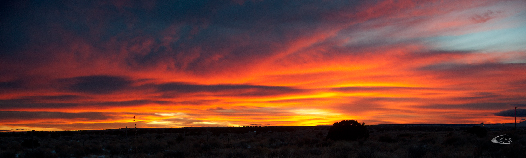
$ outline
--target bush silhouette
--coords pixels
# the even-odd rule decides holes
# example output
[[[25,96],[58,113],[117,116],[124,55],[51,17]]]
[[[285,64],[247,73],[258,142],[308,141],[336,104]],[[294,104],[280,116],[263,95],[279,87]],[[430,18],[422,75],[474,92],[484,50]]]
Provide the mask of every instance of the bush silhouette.
[[[327,139],[338,140],[356,140],[360,138],[367,138],[369,135],[367,128],[364,124],[364,123],[360,124],[360,123],[354,120],[341,120],[343,121],[334,123],[332,127],[330,127],[327,137]]]

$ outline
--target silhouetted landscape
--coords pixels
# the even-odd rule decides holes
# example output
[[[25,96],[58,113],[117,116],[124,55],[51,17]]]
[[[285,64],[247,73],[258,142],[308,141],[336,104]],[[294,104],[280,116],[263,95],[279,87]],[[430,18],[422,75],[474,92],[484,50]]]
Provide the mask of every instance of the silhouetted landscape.
[[[50,131],[6,132],[0,133],[0,157],[6,158],[15,157],[159,157],[307,157],[453,157],[523,157],[526,153],[526,135],[524,126],[520,126],[516,129],[510,124],[489,125],[473,124],[401,124],[367,125],[343,121],[333,126],[255,126],[233,127],[196,127],[174,128],[129,128],[97,130],[63,131]],[[500,144],[490,141],[501,134],[511,139],[511,144]]]

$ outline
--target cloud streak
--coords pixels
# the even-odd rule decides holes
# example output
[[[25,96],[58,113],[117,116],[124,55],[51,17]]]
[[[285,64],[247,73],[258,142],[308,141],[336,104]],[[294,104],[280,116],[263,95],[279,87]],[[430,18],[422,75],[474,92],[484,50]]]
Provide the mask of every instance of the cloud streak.
[[[65,89],[75,92],[85,93],[98,94],[105,94],[123,90],[131,86],[131,81],[128,81],[126,78],[113,76],[81,76],[83,77],[78,77],[59,80],[62,82],[68,82],[72,85],[68,85]]]

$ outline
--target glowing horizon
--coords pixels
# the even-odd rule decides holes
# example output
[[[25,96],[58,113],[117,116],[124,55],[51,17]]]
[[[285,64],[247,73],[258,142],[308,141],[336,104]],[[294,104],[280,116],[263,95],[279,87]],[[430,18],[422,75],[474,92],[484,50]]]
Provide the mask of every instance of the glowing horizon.
[[[506,111],[517,107],[526,108],[526,7],[526,1],[433,1],[352,1],[348,2],[332,1],[288,2],[263,0],[259,1],[164,1],[130,2],[121,1],[55,2],[16,1],[6,4],[2,13],[0,67],[0,130],[19,129],[60,130],[102,129],[131,127],[136,123],[138,128],[220,126],[248,126],[255,123],[264,126],[305,126],[328,125],[338,121],[353,119],[370,124],[411,123],[478,123],[512,123],[513,119]]]

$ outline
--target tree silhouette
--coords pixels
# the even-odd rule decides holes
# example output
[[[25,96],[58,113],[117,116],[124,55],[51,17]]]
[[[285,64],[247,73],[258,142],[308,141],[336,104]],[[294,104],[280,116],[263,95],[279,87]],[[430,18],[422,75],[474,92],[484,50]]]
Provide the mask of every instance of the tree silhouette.
[[[337,122],[333,124],[333,125],[329,130],[327,137],[327,139],[338,140],[356,140],[360,138],[367,138],[369,135],[367,128],[364,123],[361,124],[355,120],[342,120],[341,122]]]

